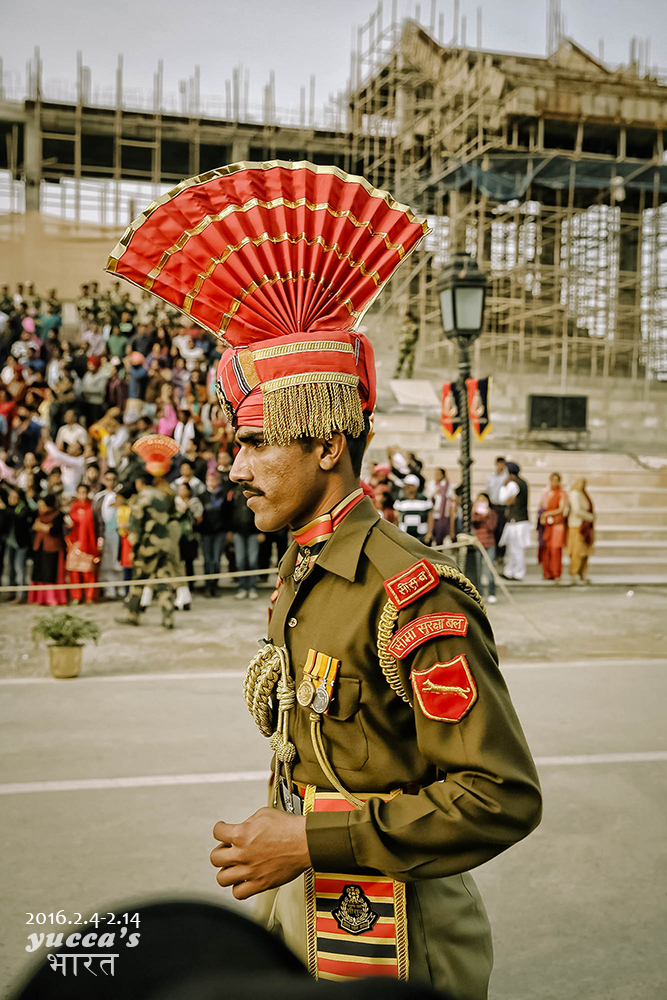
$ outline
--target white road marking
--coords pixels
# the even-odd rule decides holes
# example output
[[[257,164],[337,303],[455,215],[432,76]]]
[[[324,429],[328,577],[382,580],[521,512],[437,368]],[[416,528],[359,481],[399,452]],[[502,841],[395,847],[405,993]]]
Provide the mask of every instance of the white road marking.
[[[663,751],[630,752],[622,753],[608,753],[535,757],[537,767],[609,764],[616,764],[667,761],[667,750]]]
[[[270,773],[267,768],[259,771],[198,773],[190,774],[143,776],[32,782],[23,782],[0,784],[0,795],[22,794],[44,792],[83,791],[129,788],[231,783],[268,782]],[[635,763],[667,761],[667,750],[659,751],[571,755],[535,757],[537,767]]]
[[[0,795],[19,794],[42,792],[79,791],[185,785],[257,782],[262,781],[269,782],[270,770],[267,766],[264,770],[258,771],[141,776],[133,777],[100,778],[0,784]]]
[[[592,667],[640,667],[646,667],[667,665],[667,658],[661,657],[644,657],[629,656],[621,658],[616,657],[612,658],[601,657],[577,660],[541,661],[500,661],[500,671],[515,670],[567,669],[580,669]]]

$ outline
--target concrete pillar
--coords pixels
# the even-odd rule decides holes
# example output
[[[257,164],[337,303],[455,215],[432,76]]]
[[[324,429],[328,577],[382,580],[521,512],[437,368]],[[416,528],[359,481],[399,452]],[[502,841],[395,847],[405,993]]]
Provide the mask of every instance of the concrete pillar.
[[[241,161],[248,161],[250,158],[250,149],[248,140],[243,137],[235,137],[232,143],[231,152],[231,163],[237,163]]]
[[[37,119],[28,119],[25,124],[24,135],[24,167],[26,202],[26,212],[40,212],[40,191],[42,160],[42,146],[41,133]]]
[[[641,281],[639,253],[639,226],[635,215],[622,212],[620,222],[619,249],[619,281],[617,305],[616,334],[619,339],[632,340],[640,336],[637,306],[638,286]]]

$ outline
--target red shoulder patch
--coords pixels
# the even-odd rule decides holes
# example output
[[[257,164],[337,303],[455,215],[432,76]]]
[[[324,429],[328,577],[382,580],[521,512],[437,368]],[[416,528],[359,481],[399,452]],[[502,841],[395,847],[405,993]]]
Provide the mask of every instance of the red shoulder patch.
[[[384,582],[385,590],[389,597],[399,609],[408,605],[431,590],[439,584],[440,578],[431,563],[423,559],[396,576]]]
[[[460,721],[472,707],[477,699],[477,689],[465,656],[461,654],[447,663],[437,663],[425,670],[411,671],[411,681],[416,698],[425,716],[434,720],[455,723]]]
[[[420,645],[430,639],[439,636],[466,636],[468,623],[465,615],[457,613],[448,614],[443,613],[422,616],[418,617],[398,630],[386,647],[388,652],[396,659],[405,658]]]

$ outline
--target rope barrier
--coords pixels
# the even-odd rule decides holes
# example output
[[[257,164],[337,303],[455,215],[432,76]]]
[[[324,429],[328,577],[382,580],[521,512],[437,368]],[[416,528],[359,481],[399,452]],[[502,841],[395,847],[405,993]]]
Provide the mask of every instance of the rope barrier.
[[[86,582],[80,581],[58,584],[38,584],[26,583],[21,586],[16,585],[12,586],[6,585],[0,586],[0,594],[8,592],[14,593],[19,590],[24,591],[29,590],[33,592],[45,590],[95,589],[108,587],[153,586],[166,583],[179,584],[202,580],[229,579],[240,577],[271,574],[276,571],[276,566],[263,569],[205,574],[197,574],[189,576],[182,576],[156,577],[137,579]]]
[[[132,579],[125,581],[96,581],[89,583],[81,581],[58,584],[25,584],[21,587],[5,585],[0,586],[0,594],[21,591],[37,592],[47,590],[58,590],[116,588],[135,586],[155,586],[167,583],[178,585],[197,581],[226,580],[271,574],[277,568],[271,567],[263,569],[191,575],[187,576]],[[445,553],[453,549],[459,549],[471,546],[479,549],[486,564],[496,583],[512,606],[535,630],[543,639],[547,636],[521,608],[512,596],[504,580],[497,571],[486,550],[477,537],[459,534],[457,541],[447,546],[434,546],[432,550]]]
[[[446,554],[449,549],[453,548],[457,549],[471,547],[477,548],[482,553],[482,557],[494,579],[497,585],[502,591],[509,603],[518,614],[525,619],[538,634],[542,638],[549,638],[514,599],[503,577],[499,574],[488,553],[477,537],[459,533],[457,541],[448,546],[438,546],[434,547],[437,551],[441,551]]]

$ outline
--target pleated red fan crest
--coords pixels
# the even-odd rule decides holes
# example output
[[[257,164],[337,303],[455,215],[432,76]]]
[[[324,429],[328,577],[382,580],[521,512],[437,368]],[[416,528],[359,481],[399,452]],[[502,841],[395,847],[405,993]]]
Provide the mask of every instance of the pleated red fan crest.
[[[333,168],[275,160],[265,163],[237,163],[185,181],[154,203],[132,223],[109,258],[106,269],[159,296],[232,345],[240,346],[299,332],[313,333],[353,329],[384,283],[428,231],[426,222],[362,179]]]
[[[165,435],[157,434],[151,434],[139,438],[133,445],[133,449],[142,459],[146,465],[169,465],[171,460],[179,451],[179,447],[173,439]]]

